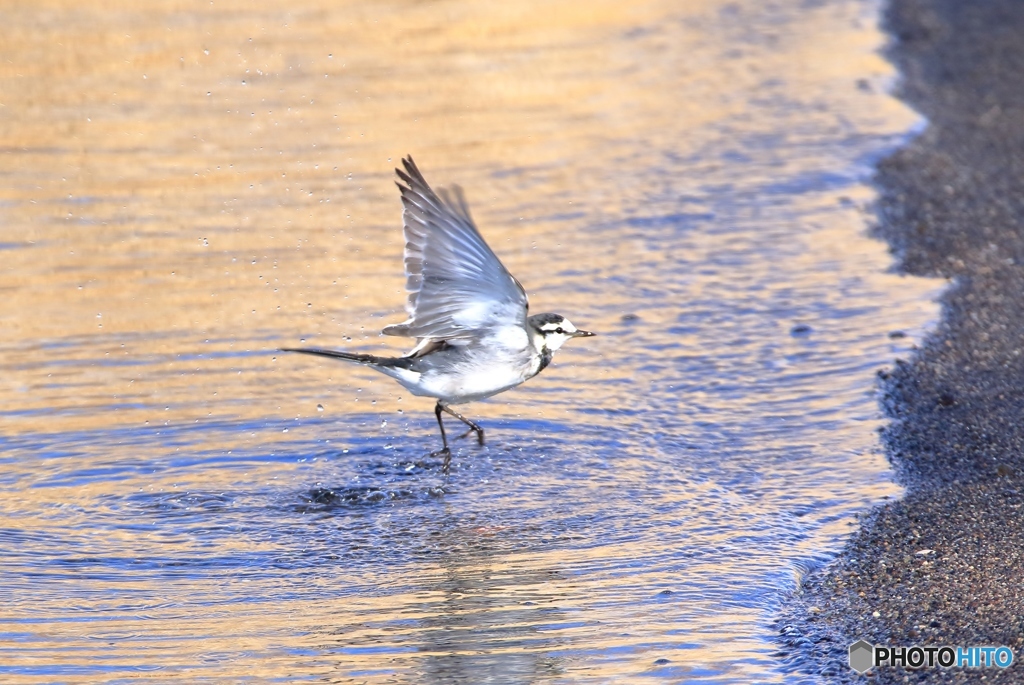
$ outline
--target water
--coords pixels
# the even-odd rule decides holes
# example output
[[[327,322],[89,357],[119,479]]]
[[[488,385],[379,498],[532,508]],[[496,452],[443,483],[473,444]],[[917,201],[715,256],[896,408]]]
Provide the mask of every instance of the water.
[[[393,683],[784,682],[769,623],[802,572],[836,551],[858,511],[896,491],[878,446],[874,372],[911,348],[935,313],[930,284],[892,274],[884,246],[867,238],[870,164],[920,123],[884,91],[892,70],[875,54],[881,44],[873,1],[673,2],[364,3],[299,0],[271,9],[240,2],[123,4],[117,7],[55,1],[5,11],[0,68],[3,374],[0,428],[0,680],[7,682],[342,682]],[[464,408],[489,431],[486,448],[461,441],[444,495],[431,404],[368,370],[273,351],[301,343],[365,350],[398,349],[376,331],[402,318],[400,207],[391,169],[409,152],[435,185],[462,183],[483,233],[531,294],[533,311],[558,311],[600,337],[569,342],[543,374],[518,390]]]

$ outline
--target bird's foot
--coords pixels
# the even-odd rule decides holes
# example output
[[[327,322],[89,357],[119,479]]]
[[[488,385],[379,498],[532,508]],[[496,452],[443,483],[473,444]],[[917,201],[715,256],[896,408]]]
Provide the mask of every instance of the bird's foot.
[[[444,448],[433,452],[428,455],[432,458],[444,456],[444,458],[442,469],[443,476],[444,475],[446,479],[449,475],[451,459],[451,451],[449,447],[445,446]]]
[[[472,433],[476,433],[479,445],[482,446],[485,444],[484,437],[484,432],[482,428],[477,427],[473,427],[460,436],[460,439],[463,439],[467,437]]]

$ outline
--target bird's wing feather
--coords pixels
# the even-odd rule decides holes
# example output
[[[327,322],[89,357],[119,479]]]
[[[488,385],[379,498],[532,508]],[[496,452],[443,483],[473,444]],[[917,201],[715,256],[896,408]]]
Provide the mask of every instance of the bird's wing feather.
[[[475,226],[460,187],[433,192],[411,158],[402,159],[405,171],[396,168],[404,209],[405,261],[408,321],[384,328],[384,334],[436,340],[448,340],[456,344],[478,338],[486,331],[504,325],[525,325],[528,302],[525,290],[503,265],[486,243]]]

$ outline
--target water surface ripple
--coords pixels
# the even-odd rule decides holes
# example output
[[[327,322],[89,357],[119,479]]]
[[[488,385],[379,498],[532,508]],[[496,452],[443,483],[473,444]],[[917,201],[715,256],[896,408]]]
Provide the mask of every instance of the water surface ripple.
[[[274,8],[233,1],[105,4],[46,0],[6,12],[0,36],[9,58],[0,64],[0,218],[5,230],[0,453],[0,680],[14,683],[131,681],[416,683],[783,682],[768,625],[799,573],[834,552],[858,510],[895,492],[878,447],[874,372],[909,349],[934,313],[929,284],[889,273],[884,247],[866,238],[869,164],[918,125],[913,115],[884,93],[891,69],[880,59],[875,3],[855,0],[641,2],[377,3],[299,0]],[[305,344],[373,351],[397,348],[377,330],[402,319],[400,205],[390,169],[410,152],[433,184],[462,183],[483,234],[531,294],[533,311],[558,311],[599,336],[567,344],[544,374],[516,391],[465,408],[488,429],[487,447],[460,442],[444,493],[431,404],[365,369],[274,352],[278,346]]]

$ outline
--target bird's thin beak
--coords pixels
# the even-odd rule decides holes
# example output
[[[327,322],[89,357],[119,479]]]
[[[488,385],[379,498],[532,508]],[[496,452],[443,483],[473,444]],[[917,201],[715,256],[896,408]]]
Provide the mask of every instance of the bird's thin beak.
[[[595,333],[589,331],[581,330],[576,330],[572,335],[572,337],[591,337],[595,335]]]

